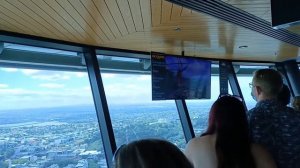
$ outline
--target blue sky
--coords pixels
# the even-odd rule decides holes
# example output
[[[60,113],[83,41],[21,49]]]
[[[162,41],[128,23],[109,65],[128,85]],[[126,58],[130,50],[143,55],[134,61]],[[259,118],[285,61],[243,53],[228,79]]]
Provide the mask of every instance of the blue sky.
[[[1,100],[0,110],[15,109],[33,108],[66,106],[83,105],[89,105],[93,104],[92,94],[90,89],[88,77],[86,72],[76,72],[54,71],[8,68],[0,68],[0,102]],[[130,104],[153,103],[151,100],[151,75],[130,75],[106,73],[102,75],[108,103],[111,105],[116,104]],[[255,103],[250,94],[251,91],[248,85],[251,81],[252,77],[238,77],[246,101],[251,104]],[[214,76],[212,78],[212,100],[216,99],[219,93],[219,84],[218,77]],[[162,101],[157,103],[172,102],[170,101]],[[197,101],[209,101],[207,100],[194,100]]]

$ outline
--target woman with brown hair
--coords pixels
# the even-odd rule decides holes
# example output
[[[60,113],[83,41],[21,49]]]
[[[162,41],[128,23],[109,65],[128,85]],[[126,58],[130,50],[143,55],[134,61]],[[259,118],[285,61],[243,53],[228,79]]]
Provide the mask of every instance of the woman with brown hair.
[[[216,102],[213,105],[210,111],[209,118],[209,124],[206,132],[201,137],[197,137],[190,140],[185,151],[185,154],[192,163],[195,168],[272,168],[277,167],[269,154],[261,146],[253,144],[251,142],[249,134],[247,118],[244,106],[240,99],[226,94],[225,96],[220,96]]]

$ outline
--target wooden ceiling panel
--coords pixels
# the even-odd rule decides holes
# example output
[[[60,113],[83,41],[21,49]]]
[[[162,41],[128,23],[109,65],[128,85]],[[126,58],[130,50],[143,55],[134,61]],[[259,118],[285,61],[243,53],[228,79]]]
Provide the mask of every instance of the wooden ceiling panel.
[[[121,0],[117,0],[117,3],[120,9],[121,13],[126,25],[127,29],[129,33],[130,34],[136,32],[136,28],[133,20],[131,9],[129,5],[129,2],[127,1]]]
[[[163,11],[161,15],[161,23],[159,24],[163,23],[167,23],[171,21],[171,17],[173,8],[173,5],[170,3],[166,1],[162,1],[162,5],[161,9],[163,9]]]
[[[183,7],[173,4],[172,7],[173,5],[171,15],[171,20],[178,18],[180,18],[183,8]]]
[[[148,0],[140,0],[140,4],[142,11],[142,16],[144,25],[144,29],[147,30],[151,29],[152,25],[152,17],[151,6],[151,2]]]
[[[83,41],[84,39],[69,23],[65,21],[63,17],[62,17],[52,8],[44,1],[36,1],[32,0],[34,1],[27,1],[27,3],[31,3],[31,2],[40,8],[41,12],[42,11],[52,19],[46,19],[51,22],[51,24],[57,25],[58,29],[65,34],[66,34],[71,37],[78,41]]]
[[[122,15],[120,10],[119,9],[117,2],[114,0],[101,0],[96,3],[98,3],[100,2],[100,11],[102,11],[101,8],[105,9],[105,5],[108,9],[108,11],[109,13],[106,13],[104,17],[109,17],[109,14],[111,15],[120,32],[122,36],[129,34],[128,30],[125,24],[125,22]]]
[[[23,15],[26,20],[30,21],[30,23],[38,27],[41,27],[43,30],[43,32],[49,32],[49,35],[53,35],[61,39],[63,39],[67,41],[73,40],[75,40],[63,33],[54,26],[56,24],[47,23],[49,22],[45,19],[50,19],[46,17],[48,15],[43,15],[36,10],[36,6],[32,4],[31,6],[27,7],[26,4],[28,5],[30,5],[21,1],[13,0],[9,0],[9,3],[14,6],[22,12],[23,12]],[[41,14],[40,16],[38,15]]]
[[[82,9],[81,6],[77,6],[74,9],[75,3],[73,7],[73,3],[76,1],[72,1],[72,3],[69,3],[69,1],[57,1],[57,3],[64,8],[64,10],[68,13],[84,32],[86,32],[91,38],[92,36],[91,41],[93,41],[99,44],[100,44],[105,40],[105,36],[104,35],[100,29],[97,30],[97,26],[92,24],[91,20],[84,15],[85,13],[82,11],[81,10],[79,14],[79,10]]]
[[[140,1],[138,0],[130,0],[128,1],[130,5],[130,11],[131,11],[134,22],[135,27],[138,32],[144,31],[144,26],[142,17],[141,8]]]
[[[186,8],[182,8],[181,15],[182,16],[191,16],[192,12],[192,10]]]
[[[34,31],[34,34],[40,35],[44,37],[48,37],[50,36],[49,32],[43,32],[42,27],[39,26],[33,29],[32,28],[32,25],[36,25],[33,23],[31,23],[31,19],[30,17],[28,21],[28,16],[24,15],[23,12],[6,1],[4,1],[0,3],[1,18],[3,17],[7,17],[11,19],[6,20],[12,24],[14,24],[14,22],[17,22],[19,25],[19,29],[32,29],[33,33]],[[53,38],[57,38],[55,35]]]
[[[110,12],[107,6],[103,0],[80,0],[85,4],[89,4],[90,8],[87,9],[90,9],[92,5],[93,6],[96,8],[97,8],[97,12],[95,13],[98,18],[103,18],[105,22],[110,29],[114,35],[115,38],[117,38],[121,36],[121,32]]]
[[[91,43],[92,39],[92,36],[91,36],[86,32],[85,31],[76,21],[61,5],[56,2],[58,1],[49,0],[45,0],[45,2],[50,8],[54,9],[57,14],[58,14],[57,18],[60,17],[63,19],[60,21],[67,23],[65,24],[69,24],[72,28],[73,29],[67,28],[71,31],[73,31],[78,35],[76,36],[80,36],[85,43]]]
[[[162,14],[162,0],[151,0],[151,15],[152,25],[153,27],[160,26],[161,22]]]
[[[98,46],[143,51],[153,51],[179,55],[184,50],[186,55],[200,57],[205,57],[225,59],[249,60],[262,61],[280,61],[293,58],[299,56],[299,47],[291,45],[258,33],[223,21],[208,15],[196,12],[171,3],[164,0],[29,0],[25,2],[22,0],[1,0],[0,7],[0,29],[4,30],[61,40]],[[227,3],[267,20],[270,18],[270,13],[269,0],[223,0]],[[293,27],[288,30],[300,34],[299,27]],[[239,46],[248,46],[243,48]]]
[[[89,12],[92,7],[89,6],[95,6],[92,4],[83,4],[81,1],[77,0],[72,0],[72,4],[71,4],[74,9],[76,9],[76,14],[78,13],[79,15],[72,15],[76,18],[80,16],[81,16],[82,20],[78,21],[80,24],[86,25],[92,29],[89,30],[92,30],[97,34],[98,38],[102,39],[102,41],[111,40],[109,39],[114,39],[114,38],[110,30],[106,25],[104,21],[98,19],[99,15],[95,15],[97,14],[97,11],[95,11],[95,8],[93,8],[95,13],[93,13]]]
[[[66,29],[58,22],[45,12],[46,11],[42,9],[32,1],[26,1],[26,3],[23,2],[23,1],[19,1],[28,8],[32,10],[32,12],[34,12],[33,16],[39,21],[40,19],[38,18],[43,18],[43,22],[40,23],[44,24],[51,29],[53,29],[53,31],[57,32],[64,36],[66,39],[73,40],[78,40],[71,32]],[[42,1],[36,1],[39,2],[44,2]]]

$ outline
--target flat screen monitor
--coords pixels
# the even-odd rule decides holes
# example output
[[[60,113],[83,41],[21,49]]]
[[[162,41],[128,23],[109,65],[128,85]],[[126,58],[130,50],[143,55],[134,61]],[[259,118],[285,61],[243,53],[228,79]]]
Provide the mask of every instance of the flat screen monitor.
[[[285,28],[292,25],[299,24],[300,22],[300,13],[299,15],[300,9],[300,1],[298,0],[271,0],[271,5],[272,23],[272,27],[275,28]]]
[[[182,57],[167,55],[156,53],[151,53],[152,77],[152,100],[163,100],[186,99],[210,99],[211,95],[211,62],[206,60],[190,57]]]

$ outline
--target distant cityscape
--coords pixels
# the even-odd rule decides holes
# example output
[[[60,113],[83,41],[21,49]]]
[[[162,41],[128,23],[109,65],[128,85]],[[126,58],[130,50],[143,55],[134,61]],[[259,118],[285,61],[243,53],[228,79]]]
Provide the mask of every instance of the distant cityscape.
[[[107,167],[95,111],[92,106],[82,106],[80,107],[65,107],[57,108],[5,111],[0,111],[0,168],[100,168]],[[180,149],[184,149],[186,144],[175,104],[168,103],[164,104],[157,104],[110,106],[110,112],[117,145],[117,146],[135,140],[145,138],[160,138],[165,139],[177,145]],[[208,113],[212,102],[206,102],[201,104],[193,103],[188,104],[188,106],[196,135],[198,135],[206,129]]]

